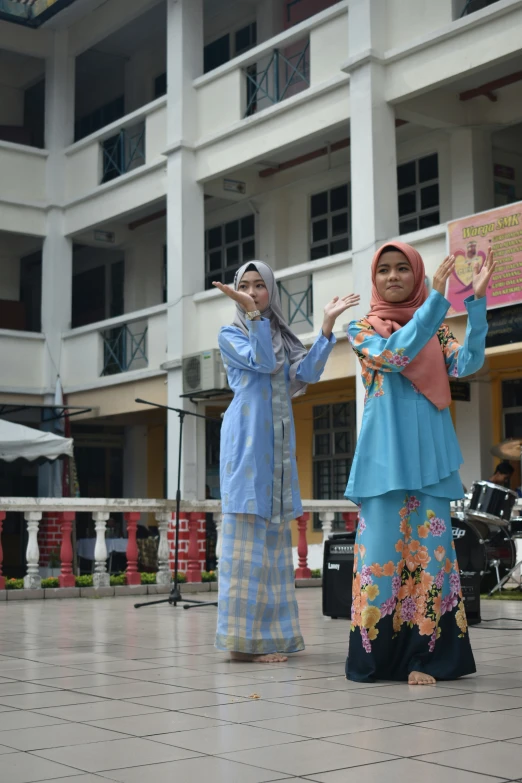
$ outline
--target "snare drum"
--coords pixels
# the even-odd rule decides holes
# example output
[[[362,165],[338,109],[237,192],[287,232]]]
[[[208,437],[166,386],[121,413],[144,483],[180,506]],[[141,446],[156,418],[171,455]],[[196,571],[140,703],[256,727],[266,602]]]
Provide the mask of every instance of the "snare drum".
[[[517,494],[511,490],[486,481],[478,481],[473,484],[471,498],[467,512],[468,516],[499,526],[507,526],[511,518],[511,513],[517,499]]]

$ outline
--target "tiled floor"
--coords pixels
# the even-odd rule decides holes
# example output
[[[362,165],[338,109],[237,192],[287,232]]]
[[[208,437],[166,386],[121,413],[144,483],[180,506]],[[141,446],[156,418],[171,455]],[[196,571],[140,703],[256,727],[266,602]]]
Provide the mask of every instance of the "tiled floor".
[[[511,617],[471,629],[479,675],[426,689],[388,682],[365,686],[345,680],[343,674],[349,623],[322,618],[320,590],[298,590],[302,626],[308,650],[280,666],[231,663],[213,648],[215,608],[188,611],[163,605],[136,611],[130,598],[8,603],[0,605],[0,782],[5,783],[36,783],[43,780],[70,783],[136,782],[253,783],[280,781],[423,783],[479,783],[522,779],[522,621],[522,603],[483,603],[483,618]]]

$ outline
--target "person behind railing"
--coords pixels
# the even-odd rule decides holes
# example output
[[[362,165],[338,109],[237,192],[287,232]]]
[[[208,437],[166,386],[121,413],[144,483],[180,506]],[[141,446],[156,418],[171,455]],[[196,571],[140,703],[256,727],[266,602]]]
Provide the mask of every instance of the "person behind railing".
[[[485,294],[495,267],[491,250],[483,266],[475,264],[473,274],[473,295],[466,299],[468,323],[464,345],[459,345],[443,321],[450,304],[444,297],[447,281],[454,269],[454,256],[445,259],[433,278],[433,290],[428,296],[423,259],[414,248],[399,241],[383,245],[374,256],[371,272],[373,285],[370,314],[348,326],[348,337],[361,364],[366,397],[362,426],[345,496],[361,505],[355,552],[351,629],[346,671],[347,678],[355,681],[406,680],[411,684],[434,684],[437,679],[453,679],[476,671],[470,644],[451,524],[450,501],[464,497],[459,471],[462,460],[450,413],[451,396],[449,377],[462,377],[478,371],[484,362],[487,327]]]
[[[233,660],[251,660],[263,662],[284,662],[288,654],[305,649],[299,625],[292,554],[290,521],[302,514],[295,451],[295,438],[291,397],[304,393],[307,383],[318,382],[335,341],[332,331],[337,317],[358,302],[357,296],[336,297],[326,305],[322,331],[308,352],[291,330],[283,316],[278,289],[272,269],[262,261],[243,264],[236,274],[233,288],[217,282],[213,285],[236,302],[236,316],[232,325],[224,327],[219,334],[219,345],[234,398],[224,416],[221,435],[220,484],[223,516],[222,531],[222,550],[219,561],[219,583],[216,649],[230,652]]]

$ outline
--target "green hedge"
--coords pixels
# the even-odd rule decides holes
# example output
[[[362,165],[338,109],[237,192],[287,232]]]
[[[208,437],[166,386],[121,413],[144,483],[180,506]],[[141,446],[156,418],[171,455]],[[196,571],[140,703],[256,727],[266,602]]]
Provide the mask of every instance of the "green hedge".
[[[93,575],[84,575],[75,577],[75,586],[81,588],[93,587]],[[18,590],[24,588],[24,579],[6,578],[6,590]],[[126,585],[126,573],[114,574],[110,576],[110,586],[122,586]],[[42,579],[41,585],[43,589],[59,588],[59,579],[55,577]],[[156,584],[156,574],[144,572],[140,574],[142,585]],[[217,578],[214,572],[203,572],[202,577],[202,581],[207,582],[216,581]],[[183,572],[178,572],[178,583],[186,583],[186,576]]]

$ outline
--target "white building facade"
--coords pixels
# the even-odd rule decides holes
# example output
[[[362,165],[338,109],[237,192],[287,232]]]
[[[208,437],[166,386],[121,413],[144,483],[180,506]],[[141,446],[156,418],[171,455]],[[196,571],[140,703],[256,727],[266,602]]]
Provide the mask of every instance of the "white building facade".
[[[0,355],[3,368],[0,403],[11,417],[32,422],[53,399],[58,376],[69,405],[92,409],[73,421],[81,495],[174,498],[177,478],[178,416],[134,402],[138,398],[219,418],[229,401],[220,372],[194,403],[188,399],[186,358],[216,349],[218,330],[232,319],[231,303],[211,286],[212,280],[230,281],[241,262],[258,257],[276,269],[286,313],[304,341],[310,343],[321,325],[323,305],[336,294],[356,291],[362,295],[361,314],[368,308],[370,259],[381,242],[399,237],[420,249],[430,278],[446,253],[446,225],[450,220],[522,199],[522,0],[234,0],[77,0],[37,28],[0,20],[0,182]],[[295,407],[300,477],[304,497],[342,496],[363,404],[355,364],[339,323],[339,339],[323,378]],[[452,411],[465,456],[464,483],[487,477],[491,467],[490,447],[505,435],[506,406],[504,384],[520,407],[521,342],[488,349],[488,364],[471,386],[471,401],[455,401]],[[218,425],[186,417],[182,465],[182,495],[186,499],[218,496]],[[453,331],[462,337],[466,323],[456,317]],[[7,479],[2,494],[15,494]]]

